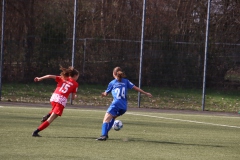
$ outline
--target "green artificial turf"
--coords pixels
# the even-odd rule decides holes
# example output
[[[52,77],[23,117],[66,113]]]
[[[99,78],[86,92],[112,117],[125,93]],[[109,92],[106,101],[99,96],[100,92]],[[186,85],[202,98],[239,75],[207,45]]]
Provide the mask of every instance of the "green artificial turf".
[[[101,125],[105,110],[81,109],[65,109],[62,117],[57,118],[48,128],[39,133],[43,137],[32,137],[31,134],[39,125],[42,116],[49,112],[50,108],[42,108],[36,104],[37,108],[29,107],[0,107],[0,143],[0,155],[1,159],[12,160],[25,160],[29,159],[40,160],[44,159],[49,160],[53,159],[64,160],[68,159],[105,160],[111,159],[118,160],[141,159],[162,160],[201,160],[205,159],[212,160],[240,160],[240,141],[239,137],[240,127],[239,123],[240,117],[234,116],[218,116],[199,114],[174,114],[155,112],[137,112],[129,111],[119,119],[123,122],[123,128],[119,131],[110,130],[108,141],[95,141],[101,135]]]

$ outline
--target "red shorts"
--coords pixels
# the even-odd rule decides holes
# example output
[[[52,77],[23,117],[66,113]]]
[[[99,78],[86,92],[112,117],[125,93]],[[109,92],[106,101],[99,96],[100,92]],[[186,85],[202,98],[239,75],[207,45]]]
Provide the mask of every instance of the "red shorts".
[[[59,116],[61,116],[63,112],[64,108],[64,106],[56,102],[51,102],[52,108],[51,112],[50,113],[50,114],[54,113],[58,115]]]

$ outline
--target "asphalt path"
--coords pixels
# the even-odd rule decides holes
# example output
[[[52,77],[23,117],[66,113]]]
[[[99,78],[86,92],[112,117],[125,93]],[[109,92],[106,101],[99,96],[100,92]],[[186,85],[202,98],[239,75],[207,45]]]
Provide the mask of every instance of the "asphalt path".
[[[217,115],[222,116],[220,115],[229,116],[240,116],[240,114],[236,113],[222,112],[204,111],[186,110],[182,110],[164,109],[144,108],[130,108],[129,106],[128,111],[135,112],[150,112],[163,113],[182,114],[194,114],[198,115],[200,114],[207,115],[211,115],[215,116]],[[11,102],[1,102],[0,100],[0,108],[1,106],[16,107],[28,107],[49,108],[50,110],[51,105],[47,103],[37,103]],[[107,110],[108,106],[84,106],[67,104],[66,108],[75,109],[84,109],[101,110]]]

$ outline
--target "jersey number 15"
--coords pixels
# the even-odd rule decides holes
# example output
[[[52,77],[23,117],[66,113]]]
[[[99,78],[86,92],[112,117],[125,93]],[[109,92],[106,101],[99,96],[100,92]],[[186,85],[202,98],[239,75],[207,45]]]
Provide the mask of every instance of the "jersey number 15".
[[[61,91],[62,93],[66,93],[68,90],[70,86],[69,84],[63,83],[60,89],[58,90]]]

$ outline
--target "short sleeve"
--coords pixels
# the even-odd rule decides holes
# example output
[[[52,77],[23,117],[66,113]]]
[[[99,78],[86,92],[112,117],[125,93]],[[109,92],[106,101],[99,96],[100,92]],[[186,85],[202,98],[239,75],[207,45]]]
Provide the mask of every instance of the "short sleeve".
[[[108,85],[107,89],[105,91],[106,93],[110,93],[112,91],[113,87],[113,82],[111,81]]]
[[[57,82],[61,82],[62,80],[60,76],[56,76],[55,82],[56,81]]]
[[[78,84],[76,82],[75,88],[73,92],[73,93],[77,93],[78,88]]]
[[[135,85],[131,82],[128,80],[127,81],[127,87],[130,89],[132,89]]]

